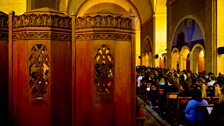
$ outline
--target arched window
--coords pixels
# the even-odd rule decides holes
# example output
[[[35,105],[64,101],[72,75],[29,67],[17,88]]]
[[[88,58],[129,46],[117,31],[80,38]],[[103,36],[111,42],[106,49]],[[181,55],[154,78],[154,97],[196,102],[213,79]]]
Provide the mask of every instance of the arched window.
[[[111,94],[111,90],[113,86],[113,69],[112,71],[113,65],[113,59],[109,48],[104,45],[102,45],[98,50],[96,55],[95,58],[95,84],[98,96],[106,96]]]
[[[31,53],[29,59],[29,74],[30,78],[29,81],[29,85],[31,89],[31,93],[32,99],[37,100],[42,100],[46,98],[47,88],[47,87],[49,84],[49,57],[47,53],[47,49],[46,49],[45,45],[41,44],[35,44],[31,50]]]

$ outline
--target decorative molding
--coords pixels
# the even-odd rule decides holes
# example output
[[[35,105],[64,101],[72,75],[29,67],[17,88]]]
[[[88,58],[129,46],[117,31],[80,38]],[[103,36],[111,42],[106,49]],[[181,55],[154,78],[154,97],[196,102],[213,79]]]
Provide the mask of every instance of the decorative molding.
[[[100,14],[96,15],[89,15],[81,17],[77,17],[76,22],[76,37],[75,35],[76,40],[114,40],[131,41],[132,37],[132,23],[131,18],[126,17],[122,17],[118,15],[108,14],[104,14],[98,15]]]
[[[67,16],[62,16],[50,14],[31,14],[27,13],[29,14],[25,14],[18,16],[14,16],[13,19],[13,29],[19,28],[30,27],[47,27],[54,28],[67,29],[71,29],[71,18]]]
[[[131,30],[132,28],[132,24],[131,19],[127,17],[123,17],[115,15],[94,15],[96,16],[91,16],[77,17],[76,22],[76,30],[82,29],[86,29],[101,28],[107,28],[122,29]]]
[[[81,34],[77,33],[75,37],[77,41],[78,40],[120,40],[124,41],[128,40],[126,41],[131,41],[132,37],[132,35],[127,33],[125,34],[118,33],[114,33],[108,32],[110,33],[83,33]]]
[[[12,40],[53,40],[66,41],[70,41],[71,39],[71,33],[54,32],[51,31],[24,31],[20,32],[13,32],[12,38],[14,39]]]

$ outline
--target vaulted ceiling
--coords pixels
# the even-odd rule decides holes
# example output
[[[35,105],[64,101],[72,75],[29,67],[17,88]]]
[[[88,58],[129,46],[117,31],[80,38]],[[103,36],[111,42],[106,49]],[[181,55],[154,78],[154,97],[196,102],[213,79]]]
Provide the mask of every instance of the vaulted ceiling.
[[[75,13],[79,15],[96,11],[102,11],[99,9],[103,9],[108,11],[112,10],[114,12],[112,13],[122,12],[126,11],[126,13],[130,11],[130,10],[136,15],[140,22],[142,24],[152,17],[154,14],[159,13],[166,13],[166,1],[168,0],[48,0],[48,3],[44,0],[9,0],[11,1],[0,0],[1,5],[2,4],[6,6],[1,7],[0,10],[6,13],[13,10],[18,14],[23,14],[25,11],[42,7],[49,7],[55,9],[60,9],[58,10],[68,14],[71,15]]]
[[[166,0],[61,0],[61,6],[62,4],[65,8],[65,11],[70,15],[74,14],[75,12],[77,15],[81,15],[92,12],[100,11],[99,8],[101,8],[102,10],[103,7],[109,11],[112,7],[114,13],[116,11],[121,13],[125,10],[127,12],[129,12],[131,9],[139,19],[141,23],[143,23],[149,19],[156,13],[165,13],[166,11]]]

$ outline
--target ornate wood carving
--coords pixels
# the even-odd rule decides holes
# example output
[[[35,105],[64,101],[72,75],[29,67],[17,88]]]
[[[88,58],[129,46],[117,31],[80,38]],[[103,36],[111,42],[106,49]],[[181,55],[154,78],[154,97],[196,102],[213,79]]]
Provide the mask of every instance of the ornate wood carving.
[[[71,18],[67,16],[63,16],[48,14],[25,14],[18,16],[14,16],[13,21],[13,26],[14,30],[16,28],[33,27],[47,27],[54,28],[67,29],[71,29]]]
[[[46,93],[48,93],[49,77],[49,57],[47,53],[47,49],[46,49],[45,45],[41,44],[35,44],[31,50],[31,53],[29,59],[29,74],[30,78],[29,80],[30,90],[32,98],[32,102],[37,103],[42,103],[46,102],[47,97]]]
[[[107,96],[110,96],[112,92],[113,84],[113,75],[114,77],[113,68],[113,58],[109,48],[104,45],[102,45],[98,50],[94,60],[95,60],[95,79],[94,83],[96,87],[96,93],[97,101],[95,102],[105,102],[106,98],[108,102],[108,100]]]
[[[54,40],[69,41],[71,40],[71,33],[62,32],[46,31],[22,31],[18,32],[14,32],[13,35],[13,40]]]
[[[126,34],[111,32],[105,32],[103,33],[77,33],[76,36],[76,40],[131,40],[132,37],[131,34]]]
[[[51,40],[70,41],[71,39],[71,18],[67,16],[62,16],[50,14],[31,14],[27,13],[29,14],[25,14],[18,16],[14,16],[13,19],[13,40]]]
[[[101,15],[89,16],[90,15],[82,17],[77,17],[76,22],[76,40],[125,40],[130,41],[132,37],[132,25],[131,19],[127,17],[123,17],[115,15]]]
[[[131,30],[132,23],[130,18],[118,16],[110,15],[97,15],[95,16],[90,16],[78,17],[76,21],[76,28],[77,30],[81,29],[85,29],[100,28],[106,28],[123,29],[127,29]]]

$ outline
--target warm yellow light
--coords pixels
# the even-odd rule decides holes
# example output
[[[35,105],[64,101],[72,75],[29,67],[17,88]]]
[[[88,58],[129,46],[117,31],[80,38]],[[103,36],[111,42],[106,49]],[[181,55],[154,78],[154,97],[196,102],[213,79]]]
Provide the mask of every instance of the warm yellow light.
[[[188,47],[186,47],[182,48],[182,49],[179,56],[180,56],[180,70],[186,70],[187,68],[187,64],[188,56],[189,52],[190,52]]]
[[[141,64],[140,60],[142,60],[138,58],[141,54],[141,47],[140,49],[141,45],[141,37],[140,36],[141,32],[139,31],[141,31],[140,26],[140,22],[138,18],[136,20],[136,63],[137,65],[141,65]]]
[[[155,26],[154,30],[155,36],[154,42],[155,46],[155,54],[159,54],[165,51],[166,47],[167,49],[166,42],[166,37],[167,39],[166,34],[167,36],[166,31],[167,25],[166,14],[155,14],[155,24],[154,28]],[[155,66],[158,67],[159,67],[159,63],[160,65],[158,58],[155,62]]]
[[[179,54],[178,53],[180,52],[174,51],[172,54],[172,69],[173,67],[176,71],[177,69],[177,65],[179,61]]]
[[[204,51],[202,49],[199,53],[198,60],[198,72],[200,72],[204,71]]]
[[[7,14],[8,14],[13,11],[15,11],[16,15],[20,15],[26,12],[27,4],[27,0],[0,0],[0,4],[1,8],[0,11],[2,11]]]
[[[224,46],[224,33],[223,35],[224,31],[224,15],[223,17],[224,9],[224,0],[217,0],[217,48],[223,46]],[[217,75],[220,72],[224,72],[224,54],[220,55],[218,55],[217,58]]]
[[[199,54],[200,59],[201,58],[204,58],[204,51],[202,49]]]

